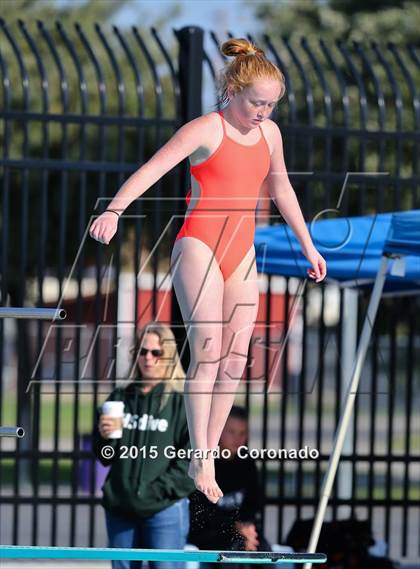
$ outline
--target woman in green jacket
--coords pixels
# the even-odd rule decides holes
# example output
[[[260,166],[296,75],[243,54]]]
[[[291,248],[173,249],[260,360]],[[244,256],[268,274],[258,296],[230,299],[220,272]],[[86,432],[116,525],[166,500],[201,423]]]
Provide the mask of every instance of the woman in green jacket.
[[[121,439],[107,438],[115,429],[117,420],[98,411],[98,419],[94,435],[94,452],[102,464],[112,466],[103,487],[103,503],[110,547],[173,549],[183,549],[189,529],[188,496],[194,489],[194,483],[187,473],[189,462],[185,456],[190,448],[188,429],[182,392],[185,374],[179,359],[175,338],[170,328],[156,321],[147,325],[139,332],[137,345],[133,351],[136,359],[137,378],[124,387],[117,387],[106,400],[124,402]],[[142,567],[140,562],[112,561],[112,569],[131,569]],[[148,562],[153,569],[166,569],[177,567],[177,563]]]

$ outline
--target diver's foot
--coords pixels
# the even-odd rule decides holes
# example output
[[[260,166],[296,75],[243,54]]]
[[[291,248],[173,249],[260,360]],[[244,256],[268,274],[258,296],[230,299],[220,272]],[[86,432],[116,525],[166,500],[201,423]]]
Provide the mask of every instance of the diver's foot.
[[[194,481],[196,488],[204,494],[211,503],[216,503],[223,494],[215,479],[214,461],[214,457],[202,458],[198,458],[192,457],[189,465],[188,474]]]

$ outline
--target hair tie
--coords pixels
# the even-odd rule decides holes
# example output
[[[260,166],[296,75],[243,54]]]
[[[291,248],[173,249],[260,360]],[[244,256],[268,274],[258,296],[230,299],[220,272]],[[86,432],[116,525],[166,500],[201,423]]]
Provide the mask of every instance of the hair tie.
[[[115,214],[119,217],[120,217],[120,213],[117,211],[113,209],[106,209],[104,213],[109,212],[111,212]]]

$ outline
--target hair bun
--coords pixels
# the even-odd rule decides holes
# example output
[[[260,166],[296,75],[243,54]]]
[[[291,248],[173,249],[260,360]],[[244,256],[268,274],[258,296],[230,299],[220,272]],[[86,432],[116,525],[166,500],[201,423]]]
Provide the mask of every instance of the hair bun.
[[[264,51],[249,41],[245,38],[233,38],[223,43],[221,50],[224,55],[236,57],[242,55],[256,55],[265,56]]]
[[[231,38],[223,43],[220,49],[221,53],[235,58],[227,63],[217,76],[217,86],[218,106],[225,106],[234,96],[253,84],[258,78],[263,78],[278,82],[281,87],[280,99],[285,91],[285,79],[283,74],[279,68],[266,57],[264,51],[245,38]]]

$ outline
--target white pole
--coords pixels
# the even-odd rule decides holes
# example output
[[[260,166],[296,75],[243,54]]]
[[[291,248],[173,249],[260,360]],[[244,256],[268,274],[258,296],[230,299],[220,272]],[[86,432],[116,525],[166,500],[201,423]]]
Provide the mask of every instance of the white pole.
[[[372,330],[376,316],[384,285],[386,272],[389,260],[386,256],[382,256],[379,270],[376,277],[367,312],[364,322],[361,336],[352,373],[352,378],[347,391],[344,409],[336,432],[333,449],[321,491],[321,496],[310,538],[308,549],[308,553],[312,553],[316,551],[318,541],[328,502],[331,492],[348,425],[350,419],[357,393],[358,386],[366,354],[369,344]],[[312,563],[305,564],[304,569],[311,569]]]
[[[138,293],[137,282],[132,273],[121,272],[119,276],[118,291],[117,335],[120,342],[117,350],[116,373],[117,380],[127,377],[130,370],[133,358],[129,350],[132,345],[134,338],[134,331],[137,321],[137,315],[134,314],[135,298]]]
[[[358,300],[359,292],[352,287],[346,287],[343,294],[344,298],[342,325],[341,375],[341,388],[340,409],[344,408],[346,391],[351,381],[351,376],[352,366],[356,356],[357,344]],[[352,481],[352,466],[350,462],[339,465],[337,475],[338,498],[348,499],[351,497]],[[347,432],[343,446],[343,453],[352,453],[354,444],[352,431],[350,428]],[[344,506],[340,508],[341,515],[345,517],[350,514],[350,506]]]

